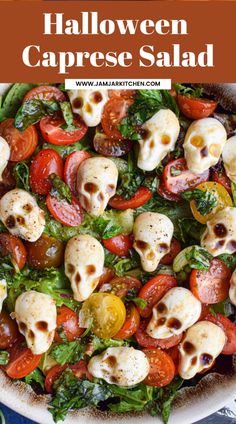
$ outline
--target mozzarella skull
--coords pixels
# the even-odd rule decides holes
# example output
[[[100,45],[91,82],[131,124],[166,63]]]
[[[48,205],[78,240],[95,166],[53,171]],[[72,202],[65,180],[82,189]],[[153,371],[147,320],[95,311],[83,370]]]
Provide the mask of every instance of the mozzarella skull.
[[[68,91],[68,93],[72,107],[73,112],[79,114],[85,122],[87,126],[92,127],[97,126],[101,121],[101,117],[104,106],[108,99],[108,90],[93,90],[72,90]]]
[[[226,207],[215,214],[207,223],[207,227],[201,238],[201,246],[207,250],[213,256],[217,256],[226,253],[231,254],[236,252],[236,208],[232,207]]]
[[[173,225],[169,218],[163,214],[148,212],[140,214],[135,221],[133,230],[134,238],[134,242],[133,246],[140,256],[142,267],[146,272],[153,272],[157,267],[161,258],[170,251],[170,245],[173,234]]]
[[[132,386],[139,383],[145,379],[149,372],[149,363],[147,357],[141,350],[137,350],[132,347],[110,347],[100,354],[95,356],[89,361],[88,368],[89,372],[95,377],[104,379],[107,383],[114,384],[125,387]]]
[[[80,301],[86,300],[92,293],[95,289],[103,272],[104,260],[104,251],[102,246],[98,240],[89,235],[82,235],[71,238],[67,244],[65,252],[65,272],[71,283],[71,287],[73,291],[75,300]]]
[[[118,171],[116,166],[112,160],[102,157],[95,157],[85,160],[79,167],[77,177],[77,185],[79,196],[79,198],[83,208],[90,214],[97,216],[101,215],[104,211],[111,197],[115,195],[118,178]]]
[[[193,378],[198,373],[210,366],[223,349],[226,341],[225,333],[219,326],[207,321],[200,321],[187,330],[186,334],[179,348],[180,352],[179,373],[182,378],[187,380]]]
[[[180,287],[176,287],[169,290],[159,302],[154,307],[152,317],[147,328],[147,334],[156,339],[165,339],[174,335],[178,335],[180,334],[192,325],[199,319],[201,312],[201,302],[194,297],[190,290]]]
[[[10,149],[9,145],[6,140],[2,137],[0,135],[0,183],[2,180],[2,175],[8,163],[8,161],[10,157]]]
[[[195,173],[202,173],[212,166],[217,164],[227,139],[226,131],[223,125],[215,118],[205,118],[194,121],[189,127],[186,134],[183,146],[184,148],[185,156],[188,168]]]
[[[236,306],[236,268],[232,274],[230,282],[229,297],[232,303]]]
[[[170,151],[174,150],[175,144],[177,140],[179,134],[180,128],[179,122],[175,114],[171,110],[167,109],[160,109],[154,116],[144,123],[143,128],[142,126],[143,132],[142,138],[139,142],[140,147],[138,159],[138,167],[146,171],[152,171],[159,165],[162,160]]]
[[[7,284],[5,279],[1,279],[0,282],[0,314],[2,309],[2,308],[4,300],[7,298]]]
[[[45,220],[43,211],[39,208],[36,201],[33,196],[24,190],[16,188],[6,193],[0,200],[0,218],[11,234],[18,236],[28,241],[33,242],[39,239],[42,234],[44,230],[45,224]]]
[[[15,317],[20,331],[26,338],[27,345],[35,355],[42,354],[48,350],[53,340],[56,327],[56,322],[57,314],[55,302],[49,295],[33,291],[29,291],[22,294],[17,298],[15,306]]]
[[[222,156],[226,173],[230,180],[236,183],[236,134],[228,139],[223,149]]]

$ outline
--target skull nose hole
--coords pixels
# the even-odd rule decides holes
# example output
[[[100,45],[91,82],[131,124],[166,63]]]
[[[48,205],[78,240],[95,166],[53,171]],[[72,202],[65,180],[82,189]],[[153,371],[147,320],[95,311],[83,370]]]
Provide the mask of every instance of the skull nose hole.
[[[25,333],[27,329],[27,327],[25,323],[21,322],[19,324],[19,328],[22,333]]]
[[[203,158],[208,156],[208,149],[206,146],[204,147],[200,150],[201,157]]]
[[[88,182],[88,184],[87,182],[84,186],[84,190],[91,194],[92,194],[96,193],[99,189],[97,185],[93,183]]]
[[[148,252],[148,254],[146,256],[147,259],[149,260],[153,260],[155,256],[155,253],[152,251]]]
[[[40,321],[36,323],[36,327],[39,331],[46,332],[48,329],[48,323],[45,321]]]
[[[86,269],[87,274],[91,274],[90,275],[95,273],[96,269],[96,267],[95,266],[91,264],[92,265],[88,265],[87,264]]]
[[[191,342],[186,341],[185,343],[184,341],[183,348],[183,349],[186,353],[187,354],[192,355],[195,351],[196,350],[194,346]]]
[[[167,323],[167,327],[175,330],[179,330],[181,328],[182,324],[177,318],[170,318]]]
[[[168,311],[168,310],[166,306],[163,302],[160,302],[156,307],[157,312],[162,313],[160,314],[167,313]]]
[[[33,339],[34,341],[35,336],[34,332],[31,330],[29,330],[28,334],[28,338]]]
[[[113,193],[115,190],[115,186],[113,184],[109,184],[107,187],[107,192],[109,193]]]
[[[84,107],[85,112],[90,113],[91,114],[93,110],[92,106],[90,106],[92,105],[87,102]]]
[[[79,284],[81,280],[81,277],[78,271],[75,276],[75,280],[77,285]]]
[[[193,136],[190,141],[190,144],[194,146],[195,147],[200,148],[204,146],[204,141],[202,137],[200,136]]]
[[[213,359],[212,355],[211,355],[207,353],[203,353],[200,357],[201,364],[204,366],[210,365],[210,364],[213,360]]]
[[[232,252],[235,252],[236,248],[236,241],[232,240],[228,242],[226,246],[227,249]]]
[[[191,360],[191,365],[194,365],[192,366],[196,365],[197,361],[197,356],[194,356]]]

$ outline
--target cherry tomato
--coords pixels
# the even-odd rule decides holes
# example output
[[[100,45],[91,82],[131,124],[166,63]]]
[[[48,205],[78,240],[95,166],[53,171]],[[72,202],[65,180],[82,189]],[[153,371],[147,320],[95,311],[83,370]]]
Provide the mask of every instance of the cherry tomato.
[[[10,147],[11,152],[10,157],[10,161],[17,162],[25,160],[31,157],[35,150],[37,146],[38,142],[38,135],[36,130],[34,126],[28,127],[25,131],[21,132],[15,128],[14,123],[14,119],[9,118],[4,121],[0,123],[0,135],[5,138],[8,143]]]
[[[205,318],[209,313],[210,315],[210,306],[207,304],[202,303],[201,306],[201,312],[200,316],[198,320],[199,321],[205,320]]]
[[[199,98],[197,98],[185,95],[178,94],[177,96],[177,100],[179,107],[181,111],[186,117],[194,120],[196,119],[200,119],[208,117],[213,114],[217,106],[217,102],[211,100]]]
[[[113,269],[112,268],[104,267],[103,272],[104,273],[100,276],[98,286],[97,284],[97,288],[99,288],[103,286],[103,284],[107,284],[107,283],[114,278],[115,274]]]
[[[128,304],[126,308],[126,319],[123,326],[113,338],[118,339],[126,339],[134,335],[136,332],[140,322],[140,317],[136,307],[132,304]]]
[[[143,351],[146,355],[148,359],[150,366],[150,370],[148,375],[143,382],[145,384],[150,386],[161,387],[168,385],[173,379],[175,375],[175,365],[171,357],[165,352],[160,349],[144,349]]]
[[[132,140],[115,139],[110,137],[103,133],[97,131],[94,136],[93,143],[95,151],[105,156],[118,157],[122,156],[126,154],[132,149],[133,145],[133,144]]]
[[[72,195],[72,201],[70,205],[66,200],[60,200],[55,197],[48,194],[46,200],[46,204],[49,211],[55,219],[62,223],[62,224],[70,227],[74,227],[80,225],[82,221],[82,208],[78,200]]]
[[[0,349],[7,349],[11,347],[16,341],[18,339],[19,335],[18,327],[15,320],[11,319],[10,315],[7,312],[3,311],[0,314]]]
[[[8,376],[13,379],[19,379],[25,377],[37,368],[40,362],[43,355],[34,355],[30,349],[16,346],[10,354],[10,361],[5,368],[5,370]]]
[[[63,243],[59,240],[44,234],[35,242],[28,242],[27,245],[28,261],[30,265],[34,268],[41,270],[52,267],[58,267],[62,265],[64,258],[64,247]]]
[[[46,377],[45,382],[45,388],[48,393],[53,393],[53,386],[56,379],[60,376],[63,371],[67,368],[71,369],[76,377],[79,379],[85,377],[90,380],[92,380],[92,375],[88,372],[86,363],[82,360],[77,363],[78,364],[72,365],[65,364],[64,366],[56,365],[52,368],[51,368]]]
[[[168,191],[175,194],[178,194],[195,187],[200,183],[209,180],[209,170],[205,171],[200,174],[196,174],[190,171],[187,167],[185,158],[180,158],[169,162],[165,167],[163,173],[163,180],[165,189]]]
[[[115,139],[122,140],[123,137],[118,128],[118,126],[122,120],[127,114],[129,108],[133,103],[133,99],[126,99],[122,97],[113,97],[105,104],[101,120],[102,127],[107,136]]]
[[[72,341],[81,336],[85,330],[79,326],[79,319],[77,315],[74,311],[69,308],[65,306],[60,306],[62,307],[58,308],[57,315],[57,329],[55,333],[55,339],[57,342],[61,342],[62,340],[58,332],[61,329],[65,334],[68,341]]]
[[[121,197],[122,196],[116,195],[114,196],[110,199],[109,204],[112,208],[120,210],[125,210],[131,208],[131,209],[135,209],[143,205],[151,198],[153,194],[148,188],[144,187],[140,187],[137,191],[130,199],[126,200]]]
[[[113,294],[109,293],[93,293],[83,304],[80,313],[80,321],[82,325],[87,327],[92,323],[92,330],[94,334],[103,339],[111,338],[116,335],[123,325],[125,321],[126,315],[126,310],[124,304],[121,299]],[[88,325],[84,325],[85,322]]]
[[[165,187],[163,182],[161,180],[160,183],[158,187],[157,192],[160,196],[167,200],[177,202],[181,200],[181,197],[179,195],[169,192]]]
[[[191,200],[190,205],[193,215],[197,221],[201,222],[199,223],[206,224],[215,214],[215,213],[224,208],[228,206],[233,206],[232,200],[227,190],[222,185],[215,182],[208,181],[208,182],[200,184],[196,188],[204,192],[205,191],[210,191],[217,199],[217,205],[210,213],[206,215],[202,215],[197,209],[196,204],[194,200]]]
[[[17,237],[7,233],[0,233],[0,256],[4,257],[9,255],[15,262],[20,270],[21,269],[23,268],[26,262],[26,250],[24,245],[22,241]]]
[[[166,254],[160,261],[161,264],[168,265],[172,264],[174,259],[181,250],[181,245],[179,241],[177,239],[173,238],[172,237],[171,246],[170,244],[170,249],[169,253]]]
[[[114,97],[118,97],[129,98],[133,98],[135,96],[136,92],[136,90],[126,89],[128,90],[108,90],[108,94],[110,98]]]
[[[8,163],[2,174],[2,180],[0,183],[0,198],[7,192],[16,187],[16,183],[13,170],[15,163],[13,162],[8,162]]]
[[[138,295],[138,297],[146,301],[148,305],[143,309],[139,309],[140,315],[145,318],[151,315],[154,305],[173,287],[177,286],[177,282],[175,278],[171,276],[165,274],[161,275],[161,274],[152,278],[142,287]]]
[[[215,315],[217,316],[213,316],[210,314],[205,317],[205,320],[209,321],[219,326],[225,333],[227,339],[222,354],[229,355],[235,354],[236,352],[236,325],[233,323],[226,317],[220,314]]]
[[[61,102],[66,101],[66,97],[62,91],[57,88],[53,86],[39,86],[30,90],[25,96],[23,101],[32,100],[32,99],[47,100],[55,100],[59,102]]]
[[[61,157],[55,150],[51,149],[44,149],[39,152],[36,155],[33,159],[30,168],[30,185],[33,192],[39,194],[43,195],[47,195],[50,191],[52,187],[52,185],[49,179],[50,174],[55,174],[62,178],[63,174],[63,161]]]
[[[67,156],[64,167],[64,180],[74,195],[77,195],[77,172],[80,164],[85,160],[91,157],[91,156],[88,152],[84,151],[80,150],[82,151],[76,151]]]
[[[165,339],[159,339],[153,338],[147,334],[146,329],[150,319],[140,320],[140,324],[136,332],[135,337],[139,345],[146,348],[155,348],[168,349],[179,344],[181,341],[183,336],[182,334],[178,335],[175,335]]]
[[[219,259],[215,258],[211,260],[210,267],[207,271],[197,270],[195,269],[191,271],[190,278],[190,288],[195,297],[196,297],[203,303],[209,304],[213,304],[218,303],[227,299],[229,291],[231,272],[227,267],[224,262]]]
[[[104,247],[112,253],[117,255],[120,256],[127,256],[129,253],[129,251],[132,247],[132,241],[130,236],[128,235],[119,235],[108,239],[104,239],[103,242]]]
[[[79,115],[74,114],[74,126],[78,128],[77,130],[69,131],[64,130],[61,126],[65,124],[64,118],[57,116],[51,117],[47,116],[41,119],[40,124],[40,128],[43,138],[48,142],[52,144],[59,145],[68,145],[76,142],[80,140],[85,135],[87,131],[87,127]]]
[[[168,354],[172,359],[174,363],[175,367],[175,375],[178,375],[179,358],[180,355],[179,354],[179,347],[176,345],[171,348],[167,349],[167,352]]]
[[[229,178],[224,171],[218,171],[220,172],[214,171],[212,171],[212,180],[220,184],[227,190],[230,195],[232,194],[231,186],[231,182]]]
[[[116,277],[109,281],[109,283],[103,287],[104,286],[101,286],[100,291],[109,292],[121,298],[127,296],[129,292],[137,294],[142,286],[141,282],[136,278],[131,276],[124,276],[122,277]]]

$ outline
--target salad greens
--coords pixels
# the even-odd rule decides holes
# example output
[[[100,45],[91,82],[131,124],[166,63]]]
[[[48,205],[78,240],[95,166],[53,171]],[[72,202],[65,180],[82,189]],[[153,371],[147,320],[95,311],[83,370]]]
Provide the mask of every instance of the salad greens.
[[[68,185],[58,176],[54,173],[52,173],[49,177],[50,182],[51,182],[53,187],[51,190],[51,195],[56,197],[60,200],[65,200],[69,203],[73,202],[72,201],[72,194],[70,189]]]
[[[0,350],[0,365],[7,365],[9,361],[10,356],[9,352],[2,350]]]
[[[199,213],[204,216],[207,215],[212,212],[217,205],[218,204],[218,200],[216,196],[209,190],[203,191],[199,189],[192,189],[194,190],[183,192],[182,196],[184,199],[189,201],[194,200],[195,202],[196,207]]]
[[[45,378],[41,371],[40,372],[39,368],[37,368],[25,377],[25,382],[28,384],[36,383],[40,386],[42,390],[44,390],[44,386]]]
[[[16,113],[20,106],[24,97],[30,89],[31,89],[37,85],[38,84],[18,83],[17,83],[12,85],[12,86],[8,91],[6,95],[3,99],[1,103],[0,112],[0,122],[5,119],[8,118],[14,118]]]

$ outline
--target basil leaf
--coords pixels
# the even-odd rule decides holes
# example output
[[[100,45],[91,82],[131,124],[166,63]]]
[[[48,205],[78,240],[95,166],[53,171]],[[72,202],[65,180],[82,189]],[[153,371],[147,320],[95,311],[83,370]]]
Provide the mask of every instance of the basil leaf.
[[[193,200],[195,201],[195,204],[198,211],[201,215],[205,216],[212,212],[217,205],[218,204],[218,200],[216,196],[209,190],[203,191],[199,189],[192,189],[194,190],[187,191],[183,193],[182,192],[182,197],[186,200],[190,201]]]
[[[44,384],[45,378],[41,371],[37,368],[25,377],[25,382],[28,384],[32,384],[32,382],[36,382],[37,383],[41,386],[42,390],[44,390]]]
[[[9,353],[6,351],[0,350],[0,365],[7,365],[9,361],[10,357]]]
[[[52,174],[50,174],[49,179],[51,182],[53,186],[52,190],[51,191],[51,195],[56,197],[59,199],[65,200],[69,203],[73,202],[72,201],[72,195],[71,191],[69,187],[59,176],[54,173]]]
[[[21,83],[17,83],[12,85],[12,86],[7,93],[7,94],[3,100],[2,103],[0,110],[0,121],[1,121],[7,118],[11,118],[15,117],[15,115],[22,102],[23,99],[27,92],[36,86],[36,84]]]
[[[29,176],[29,167],[25,161],[21,161],[23,162],[19,162],[15,165],[13,170],[14,176],[16,180],[16,186],[19,188],[21,188],[29,192],[30,191]]]
[[[61,110],[57,101],[51,100],[46,100],[32,99],[24,102],[17,112],[15,119],[15,127],[19,130],[23,132],[25,130],[30,126],[35,124],[40,121],[43,117],[48,115],[51,116],[57,111]]]

